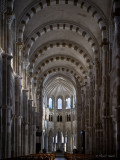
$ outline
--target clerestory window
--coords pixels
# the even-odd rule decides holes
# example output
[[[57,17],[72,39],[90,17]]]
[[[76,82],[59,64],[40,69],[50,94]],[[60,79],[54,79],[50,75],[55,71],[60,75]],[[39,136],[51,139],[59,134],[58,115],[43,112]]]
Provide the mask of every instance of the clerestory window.
[[[57,108],[60,109],[62,109],[62,99],[60,98],[58,98],[57,104]]]
[[[53,102],[52,98],[49,98],[49,109],[52,109],[53,107]]]
[[[66,98],[66,109],[70,109],[71,107],[71,99],[70,98]]]

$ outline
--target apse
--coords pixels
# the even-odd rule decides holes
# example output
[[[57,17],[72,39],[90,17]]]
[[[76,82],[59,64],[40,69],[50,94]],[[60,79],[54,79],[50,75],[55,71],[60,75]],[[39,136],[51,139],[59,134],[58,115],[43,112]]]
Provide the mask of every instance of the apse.
[[[77,118],[76,120],[77,115],[76,96],[76,87],[74,79],[73,80],[64,75],[60,74],[59,75],[50,77],[45,80],[43,92],[44,92],[43,105],[43,117],[42,122],[43,120],[42,130],[44,131],[41,138],[45,139],[44,143],[42,143],[42,147],[46,149],[49,152],[53,151],[51,152],[57,151],[66,152],[66,151],[70,152],[76,147],[77,133],[76,135],[77,125]]]

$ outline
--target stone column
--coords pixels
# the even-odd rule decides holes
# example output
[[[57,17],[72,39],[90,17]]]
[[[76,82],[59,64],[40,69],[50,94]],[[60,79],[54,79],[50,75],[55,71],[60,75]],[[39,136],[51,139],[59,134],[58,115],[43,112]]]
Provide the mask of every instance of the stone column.
[[[27,67],[28,63],[24,61],[22,62],[23,66],[22,65],[23,69],[22,67],[22,73],[21,73],[23,78],[22,79],[22,85],[24,89],[28,89],[27,86]]]
[[[15,141],[16,142],[15,140],[16,136],[15,138],[16,134],[15,136],[16,129],[16,125],[15,127],[16,123],[16,117],[14,112],[12,115],[12,128],[11,126],[12,133],[11,142],[12,140],[11,153],[11,157],[16,157],[16,152],[15,154],[16,150],[16,146],[14,145],[16,145]]]
[[[9,108],[7,108],[7,158],[10,158],[11,156],[11,116],[12,118],[11,114],[12,112],[11,111],[11,107]]]
[[[21,82],[21,77],[17,75],[15,77],[15,124],[16,128],[15,133],[15,147],[16,145],[15,150],[15,156],[20,156],[21,154],[21,130],[22,114],[22,108],[21,110],[22,106],[22,99],[21,101],[22,96],[21,89],[22,89]]]
[[[0,49],[0,159],[2,159],[2,107],[1,109],[2,103],[2,54],[1,56],[2,52],[3,52],[1,46]]]
[[[115,47],[116,63],[116,81],[117,97],[117,105],[116,109],[117,115],[117,157],[120,158],[120,2],[116,0],[114,0],[114,15],[115,15],[114,19],[115,31],[115,35],[114,39]]]
[[[32,107],[33,111],[32,113],[33,115],[33,153],[36,153],[36,119],[35,108],[37,107]]]
[[[98,154],[98,148],[99,144],[98,139],[99,138],[98,135],[98,129],[97,125],[98,121],[98,115],[99,117],[98,113],[99,115],[98,104],[98,62],[96,59],[94,66],[95,77],[95,81],[94,84],[95,82],[94,87],[95,85],[94,92],[95,92],[94,101],[95,102],[94,105],[94,119],[95,117],[94,121],[95,133],[95,149],[94,147],[95,151],[95,154]]]
[[[4,106],[1,108],[2,112],[2,158],[10,158],[11,156],[11,108],[7,107],[8,106]]]
[[[12,46],[11,35],[12,37],[11,30],[11,26],[15,17],[14,13],[12,12],[8,12],[7,15],[7,53],[10,55],[12,55],[12,51],[11,46]]]
[[[76,102],[76,106],[77,120],[76,118],[77,122],[77,145],[76,143],[78,151],[81,152],[82,152],[81,149],[82,145],[81,147],[81,134],[80,136],[81,127],[80,122],[81,118],[80,114],[77,113],[81,113],[81,88],[79,82],[77,82],[77,91],[76,98],[77,96]]]
[[[101,89],[100,82],[100,61],[96,59],[95,61],[94,68],[95,77],[94,80],[95,78],[94,87],[95,85],[94,92],[95,92],[94,95],[94,100],[91,100],[95,102],[94,105],[94,125],[93,132],[95,127],[95,148],[94,146],[95,154],[99,155],[99,153],[100,155],[102,151],[101,150],[101,136],[100,138],[101,132],[101,119],[100,115],[101,111],[100,104],[100,93],[99,95],[100,91],[100,87]]]
[[[14,139],[15,137],[15,144],[14,153],[14,157],[16,157],[21,156],[22,152],[21,154],[21,130],[22,116],[19,116],[15,115],[14,120],[15,133],[14,137],[15,135]]]
[[[2,108],[0,107],[0,159],[2,159]],[[1,106],[1,105],[0,105]]]
[[[4,105],[2,108],[2,156],[3,160],[5,158],[7,158],[7,109]],[[4,123],[3,124],[3,122],[4,122]]]
[[[32,116],[33,118],[32,111],[32,100],[28,100],[28,115],[29,129],[28,142],[29,151],[27,152],[30,154],[32,154],[33,138],[32,135],[33,137],[32,126]]]
[[[29,91],[24,89],[23,92],[23,124],[22,122],[23,128],[23,134],[22,132],[23,136],[22,134],[23,138],[23,142],[22,143],[23,147],[22,145],[23,149],[23,155],[27,155],[28,153],[28,98],[27,100],[28,96],[27,94],[29,94],[27,92]]]
[[[42,140],[41,149],[44,149],[44,132],[42,132]]]
[[[22,58],[22,54],[23,42],[17,42],[16,47],[17,45],[17,54],[15,60],[16,58],[16,71],[21,77],[22,75],[22,70],[23,68],[22,63],[23,65]]]
[[[11,157],[11,121],[12,117],[11,113],[12,105],[12,97],[13,99],[12,94],[13,89],[12,80],[12,75],[11,62],[11,58],[13,58],[9,55],[4,53],[2,55],[2,92],[3,90],[2,95],[2,107],[1,105],[2,109],[2,116],[1,114],[2,118],[2,158],[7,158]]]
[[[13,71],[11,65],[11,60],[12,58],[11,53],[7,52],[9,53],[7,56],[7,158],[11,157],[11,125],[12,115],[13,99],[14,88],[13,81]],[[10,50],[11,45],[10,47],[10,43],[8,47],[9,47]],[[8,39],[10,36],[11,35],[8,35]],[[13,15],[12,18],[13,20]],[[4,79],[3,80],[4,82]],[[4,90],[3,91],[4,93]]]
[[[90,80],[90,91],[91,89],[90,94],[90,118],[89,122],[90,126],[90,154],[94,154],[94,98],[93,100],[94,94],[94,86],[93,88],[94,80],[93,76],[91,73]]]
[[[107,127],[107,123],[106,118],[108,114],[107,111],[108,113],[108,109],[106,108],[108,108],[106,99],[107,95],[106,89],[107,77],[107,56],[108,48],[107,43],[103,42],[102,43],[102,63],[103,61],[102,66],[102,85],[103,83],[102,88],[102,93],[103,91],[102,97],[101,97],[103,101],[102,104],[102,116],[103,120],[102,118],[103,126],[103,149],[102,153],[105,155],[107,155],[107,129],[108,131]]]
[[[45,148],[47,152],[48,150],[48,134],[46,132],[45,137]]]
[[[117,110],[117,158],[120,158],[120,106],[116,108]]]

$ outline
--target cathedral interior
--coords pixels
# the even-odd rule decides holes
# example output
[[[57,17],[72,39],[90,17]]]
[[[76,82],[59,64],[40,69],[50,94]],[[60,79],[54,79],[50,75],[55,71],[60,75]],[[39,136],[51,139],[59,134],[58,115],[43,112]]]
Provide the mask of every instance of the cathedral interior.
[[[118,157],[120,157],[120,1],[118,0],[0,0],[0,159],[15,157],[26,155],[39,153],[43,150],[48,153],[52,153],[58,151],[72,153],[75,149],[80,153]]]

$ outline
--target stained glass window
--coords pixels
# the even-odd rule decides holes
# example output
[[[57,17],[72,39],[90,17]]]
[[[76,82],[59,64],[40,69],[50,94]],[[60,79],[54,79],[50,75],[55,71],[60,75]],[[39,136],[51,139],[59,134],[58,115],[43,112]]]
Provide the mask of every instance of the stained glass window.
[[[49,98],[49,109],[52,109],[53,106],[51,105],[53,105],[52,100],[52,98]]]
[[[60,98],[58,98],[58,109],[62,109],[62,99]]]

